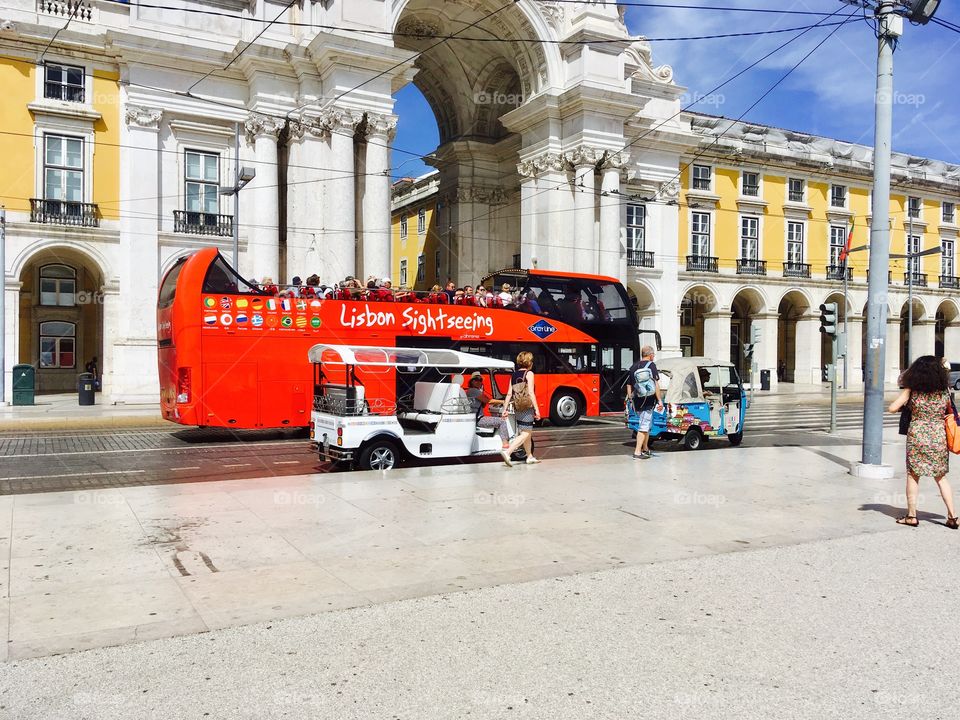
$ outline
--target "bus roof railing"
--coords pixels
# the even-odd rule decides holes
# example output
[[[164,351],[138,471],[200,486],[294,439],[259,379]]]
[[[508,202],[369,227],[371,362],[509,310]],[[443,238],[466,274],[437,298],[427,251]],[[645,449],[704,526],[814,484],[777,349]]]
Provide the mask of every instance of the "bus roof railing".
[[[432,367],[462,369],[475,368],[514,369],[513,362],[441,348],[406,348],[317,344],[310,348],[308,356],[311,363],[318,363],[383,367],[417,367],[421,368]]]

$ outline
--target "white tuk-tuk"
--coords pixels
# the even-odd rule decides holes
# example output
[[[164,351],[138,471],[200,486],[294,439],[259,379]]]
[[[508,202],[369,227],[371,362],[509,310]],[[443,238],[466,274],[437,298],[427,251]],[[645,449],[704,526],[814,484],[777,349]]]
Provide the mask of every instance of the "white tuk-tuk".
[[[308,357],[314,368],[314,397],[309,434],[322,460],[349,464],[360,469],[386,470],[395,467],[404,457],[434,458],[500,455],[501,440],[495,429],[478,427],[478,416],[464,390],[464,371],[479,371],[485,374],[484,385],[495,399],[502,396],[494,379],[494,373],[511,373],[514,367],[512,362],[444,349],[399,348],[317,344],[309,350]],[[397,387],[412,387],[412,392],[401,395],[396,403],[367,397],[367,387],[379,385],[381,398]],[[507,419],[512,437],[516,430],[512,411]],[[425,376],[439,381],[416,379]]]

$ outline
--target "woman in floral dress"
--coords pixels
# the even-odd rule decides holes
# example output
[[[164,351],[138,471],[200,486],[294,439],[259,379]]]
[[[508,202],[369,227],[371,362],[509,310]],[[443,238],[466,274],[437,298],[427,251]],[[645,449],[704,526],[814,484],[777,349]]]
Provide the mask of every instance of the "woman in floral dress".
[[[930,355],[919,357],[901,377],[903,389],[899,397],[888,407],[891,413],[899,412],[908,403],[911,413],[906,442],[906,461],[907,479],[906,484],[907,514],[897,519],[898,524],[917,527],[918,522],[916,510],[920,476],[933,477],[937,483],[948,513],[946,527],[953,529],[959,528],[952,498],[952,489],[946,477],[949,467],[949,456],[946,441],[944,418],[950,407],[950,400],[948,392],[948,372],[940,359]]]

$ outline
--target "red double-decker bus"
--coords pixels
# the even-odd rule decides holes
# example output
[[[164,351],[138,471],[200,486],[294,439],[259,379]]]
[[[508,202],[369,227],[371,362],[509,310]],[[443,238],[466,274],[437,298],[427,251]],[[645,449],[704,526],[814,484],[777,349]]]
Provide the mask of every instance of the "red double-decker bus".
[[[308,426],[313,393],[313,378],[307,350],[316,343],[404,347],[449,348],[512,361],[522,349],[534,352],[538,394],[542,410],[546,401],[552,423],[569,426],[582,416],[622,410],[624,374],[639,353],[638,320],[624,287],[614,278],[537,270],[504,270],[485,278],[486,287],[508,284],[525,300],[522,305],[500,308],[435,303],[425,296],[376,294],[377,299],[326,299],[274,296],[246,281],[211,247],[182,258],[167,272],[160,286],[157,314],[161,412],[167,420],[190,426],[254,429]],[[390,376],[366,392],[391,402],[402,393],[401,378]]]

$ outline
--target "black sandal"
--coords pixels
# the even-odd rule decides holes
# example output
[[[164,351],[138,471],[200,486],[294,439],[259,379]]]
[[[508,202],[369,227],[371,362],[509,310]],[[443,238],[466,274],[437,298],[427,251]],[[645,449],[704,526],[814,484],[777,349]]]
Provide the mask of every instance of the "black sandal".
[[[897,524],[904,525],[910,527],[918,527],[919,522],[916,516],[911,516],[907,515],[899,518],[896,521]]]
[[[958,520],[958,517],[948,517],[945,524],[947,528],[952,529],[956,529],[960,528],[960,520]]]

